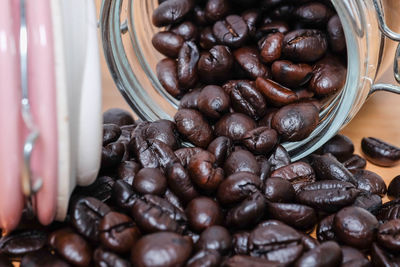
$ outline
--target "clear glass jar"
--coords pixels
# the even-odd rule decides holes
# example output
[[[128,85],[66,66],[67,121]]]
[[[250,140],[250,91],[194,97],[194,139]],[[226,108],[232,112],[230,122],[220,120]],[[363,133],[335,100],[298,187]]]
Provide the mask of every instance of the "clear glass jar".
[[[400,1],[396,0],[370,0],[332,0],[342,23],[345,32],[348,52],[348,67],[347,80],[345,86],[341,92],[327,100],[321,111],[319,125],[309,137],[299,142],[289,142],[283,144],[295,161],[313,152],[332,137],[356,115],[371,93],[381,90],[385,90],[400,93],[400,89],[394,85],[377,83],[382,74],[392,65],[397,43],[384,36],[400,41],[400,37],[395,32],[400,32],[400,23],[396,23],[396,19],[400,13]],[[152,11],[158,6],[158,0],[103,0],[100,24],[105,57],[114,80],[121,93],[139,117],[144,120],[172,119],[180,102],[167,93],[158,81],[155,72],[156,63],[164,57],[152,47],[151,38],[159,29],[153,26],[151,22]],[[396,55],[395,68],[397,73],[397,61],[400,57],[398,48]]]

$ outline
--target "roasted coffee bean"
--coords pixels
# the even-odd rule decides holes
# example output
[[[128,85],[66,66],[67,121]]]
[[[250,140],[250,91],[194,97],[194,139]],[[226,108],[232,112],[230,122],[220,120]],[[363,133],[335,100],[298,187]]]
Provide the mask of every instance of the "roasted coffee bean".
[[[316,127],[319,121],[319,111],[313,104],[309,103],[295,103],[282,107],[275,115],[272,121],[272,126],[281,136],[283,140],[293,142],[302,140],[309,136]]]
[[[185,166],[185,168],[189,165],[191,158],[197,154],[205,151],[204,149],[196,147],[185,147],[179,149],[174,152],[177,157],[181,163],[184,168]]]
[[[107,267],[111,266],[120,267],[129,267],[131,266],[130,262],[121,257],[114,253],[103,249],[103,248],[99,247],[94,251],[93,256],[93,261],[97,267]]]
[[[341,265],[342,259],[342,254],[340,246],[336,242],[332,241],[327,242],[323,243],[314,249],[309,251],[305,253],[296,261],[295,266],[298,267],[304,266],[305,267],[317,266],[322,267],[332,266],[332,267]]]
[[[237,203],[243,201],[245,198],[261,189],[262,185],[261,179],[257,176],[248,172],[238,172],[231,175],[224,180],[222,182],[218,188],[217,195],[218,201],[223,205],[229,205]]]
[[[256,82],[248,80],[241,79],[243,80],[231,80],[222,85],[222,87],[227,94],[230,95],[231,95],[231,91],[240,83],[244,82],[250,84],[248,85],[254,87]]]
[[[198,81],[198,77],[197,64],[200,58],[200,54],[197,45],[192,41],[186,41],[182,46],[179,52],[177,62],[177,71],[179,83],[184,89],[189,89],[195,86]]]
[[[294,229],[282,223],[277,223],[262,223],[253,230],[249,236],[248,245],[250,256],[259,257],[272,261],[276,261],[286,266],[291,265],[302,253],[304,249],[301,240],[301,235]]]
[[[317,217],[314,209],[304,205],[298,204],[274,203],[267,203],[267,211],[270,217],[270,218],[278,220],[283,222],[297,229],[304,230],[309,230],[315,225],[317,221]]]
[[[371,266],[371,264],[366,256],[356,249],[348,246],[341,246],[342,256],[342,263],[341,267],[366,267]]]
[[[400,219],[400,199],[397,199],[384,203],[381,208],[375,213],[378,220],[382,223],[383,223],[390,220],[396,219]]]
[[[142,168],[137,174],[133,182],[132,186],[135,191],[139,193],[144,195],[146,194],[163,195],[167,187],[167,182],[166,178],[162,172],[158,169],[146,168]]]
[[[350,157],[350,158],[343,162],[343,164],[348,170],[363,169],[366,167],[366,160],[360,156],[356,154],[355,154]]]
[[[328,46],[326,35],[321,31],[317,30],[305,29],[298,30],[292,31],[285,35],[283,42],[283,47],[282,51],[284,56],[293,61],[298,62],[311,62],[315,61],[319,59],[326,53]]]
[[[321,220],[317,226],[316,233],[317,238],[320,242],[333,240],[336,241],[337,239],[334,229],[334,222],[335,214],[330,214],[332,215],[327,216]]]
[[[136,243],[140,236],[140,232],[138,228],[130,218],[124,214],[112,211],[107,214],[101,221],[99,226],[100,234],[100,240],[102,245],[111,250],[121,254],[129,252],[132,246]]]
[[[46,233],[42,231],[38,230],[28,230],[26,231],[20,231],[14,232],[8,235],[1,237],[0,242],[0,254],[6,254],[12,256],[21,256],[31,252],[38,251],[46,245],[47,237]]]
[[[232,68],[234,63],[234,58],[229,47],[220,45],[215,45],[207,52],[202,53],[198,63],[198,69],[199,75],[202,81],[212,84],[212,83],[225,81],[230,77]]]
[[[112,190],[112,199],[114,204],[118,207],[125,210],[130,210],[135,202],[139,197],[133,190],[131,186],[129,184],[122,180],[117,180],[114,185],[113,189]]]
[[[276,131],[272,129],[270,129],[266,127],[260,127],[252,130],[246,133],[243,138],[242,143],[252,152],[256,154],[266,154],[270,152],[276,145],[278,141],[278,136]]]
[[[239,141],[244,137],[245,133],[255,128],[256,128],[256,124],[254,120],[247,116],[243,114],[239,113],[231,113],[222,117],[215,125],[214,133],[218,136],[224,136],[228,137],[234,141]]]
[[[311,79],[312,75],[312,68],[310,65],[301,63],[297,64],[287,60],[276,60],[272,65],[271,69],[274,80],[281,84],[290,88],[297,88],[307,83]]]
[[[302,243],[305,251],[308,251],[313,249],[320,245],[320,242],[316,239],[312,237],[305,233],[301,232],[298,232],[301,234],[302,238]]]
[[[372,162],[373,164],[385,167],[388,167],[396,165],[400,162],[400,148],[396,147],[381,140],[373,137],[369,137],[367,138],[363,138],[361,144],[362,150],[368,161]]]
[[[363,191],[365,192],[361,192],[354,202],[353,205],[367,210],[372,213],[374,213],[379,210],[382,206],[382,199],[379,195]]]
[[[343,88],[346,82],[347,70],[345,66],[335,57],[331,56],[326,56],[315,64],[313,70],[313,75],[310,81],[309,85],[309,89],[318,95],[322,96],[331,94],[336,92]]]
[[[255,79],[258,77],[270,77],[270,71],[267,66],[264,65],[261,61],[261,57],[257,49],[252,47],[242,47],[234,51],[234,56],[236,61],[239,65],[245,72],[249,78]]]
[[[347,137],[343,135],[339,134],[337,135],[336,135],[323,145],[321,149],[322,154],[326,154],[329,153],[336,157],[338,161],[343,162],[350,158],[353,154],[354,152],[354,147],[353,142]]]
[[[104,124],[103,127],[103,146],[107,145],[110,143],[117,141],[121,134],[121,130],[119,126],[115,124]]]
[[[288,165],[291,164],[291,160],[290,156],[287,151],[283,146],[279,145],[277,145],[275,149],[273,151],[268,160],[271,165],[271,172],[273,172],[275,170]]]
[[[198,29],[196,25],[193,22],[189,21],[185,21],[171,28],[171,32],[172,32],[182,37],[183,37],[183,39],[187,41],[190,40],[196,40],[198,36]]]
[[[243,255],[236,255],[230,258],[229,258],[224,262],[222,266],[225,267],[239,267],[246,266],[257,267],[261,267],[266,266],[273,267],[282,266],[277,262],[264,259],[256,257],[254,257]]]
[[[305,102],[310,101],[308,102],[315,101],[319,101],[315,99],[313,99],[314,95],[314,93],[305,88],[301,88],[296,90],[295,91],[297,98],[298,96],[299,101],[303,101]],[[319,105],[314,105],[319,108],[320,108]]]
[[[289,25],[284,21],[277,20],[273,20],[273,22],[270,18],[269,20],[261,25],[257,30],[256,34],[256,38],[259,39],[266,35],[266,34],[275,33],[280,32],[278,33],[286,34],[290,29]]]
[[[249,10],[245,10],[241,15],[243,19],[247,25],[249,32],[249,36],[251,37],[255,37],[257,29],[257,25],[259,20],[261,16],[261,13],[256,9],[247,9]]]
[[[226,0],[208,0],[205,6],[205,16],[208,21],[212,22],[217,21],[224,18],[229,12],[230,10],[230,1]]]
[[[212,85],[210,85],[203,88],[200,93],[198,97],[198,108],[201,113],[207,117],[214,119],[219,119],[223,114],[228,112],[230,107],[230,98],[221,87]]]
[[[388,197],[393,198],[393,199],[400,198],[400,176],[396,176],[390,183],[388,189]]]
[[[168,168],[166,173],[167,177],[168,185],[172,192],[177,195],[182,202],[186,203],[198,196],[198,192],[196,191],[187,171],[185,169],[180,163],[175,163]]]
[[[216,22],[213,27],[213,33],[219,43],[232,47],[239,47],[243,45],[247,41],[248,35],[248,29],[247,25],[244,20],[240,16],[236,15],[229,15],[224,19]]]
[[[122,126],[120,127],[121,131],[121,134],[118,140],[119,141],[125,141],[129,142],[131,137],[131,133],[136,127],[137,126],[136,123],[135,124],[131,124]]]
[[[141,238],[132,249],[131,254],[131,261],[135,267],[153,267],[160,266],[166,267],[183,266],[190,256],[192,251],[192,242],[188,239],[175,233],[167,232],[161,232],[159,233],[150,234]]]
[[[141,168],[140,164],[138,162],[134,161],[125,161],[121,163],[120,164],[117,169],[117,175],[118,179],[124,180],[126,182],[131,185],[132,185],[134,179],[137,173]]]
[[[384,180],[377,174],[371,171],[360,169],[356,170],[353,170],[352,173],[354,177],[356,180],[356,186],[358,189],[373,193],[382,196],[386,194],[387,188]]]
[[[115,142],[109,144],[102,148],[101,161],[101,167],[105,169],[107,168],[111,168],[116,166],[122,161],[125,151],[125,146],[120,142]]]
[[[103,113],[103,123],[106,124],[115,124],[121,127],[121,126],[135,124],[135,122],[131,114],[127,111],[122,109],[117,108],[113,108],[108,110]]]
[[[386,251],[381,248],[375,243],[373,243],[371,251],[371,261],[373,266],[383,266],[387,267],[396,266],[400,266],[400,257],[395,254],[392,254]]]
[[[359,193],[359,191],[351,184],[346,182],[331,180],[326,180],[304,185],[301,189],[297,194],[297,199],[299,203],[307,205],[312,207],[320,211],[324,211],[330,213],[335,212],[344,207],[352,204],[355,200]]]
[[[294,14],[296,17],[298,22],[302,23],[306,25],[314,26],[319,25],[325,25],[333,14],[333,13],[327,6],[322,3],[316,2],[310,2],[312,3],[307,3],[298,7],[294,12]]]
[[[156,69],[157,77],[162,86],[164,87],[166,91],[174,97],[179,97],[182,93],[183,89],[182,91],[179,84],[177,69],[177,62],[174,60],[169,58],[165,58],[157,63]]]
[[[178,141],[178,135],[177,131],[176,126],[172,121],[166,120],[160,120],[152,122],[143,122],[139,124],[142,127],[137,127],[132,134],[134,139],[134,135],[140,135],[146,139],[156,139],[164,143],[169,146],[173,149],[177,149],[179,144]]]
[[[232,237],[232,242],[233,250],[235,254],[248,254],[248,241],[250,234],[249,232],[243,231],[239,231],[241,232],[236,232]]]
[[[300,190],[302,186],[308,184],[312,183],[316,181],[316,177],[313,169],[308,163],[302,162],[296,162],[280,168],[272,172],[270,176],[275,177],[281,178],[290,182],[296,192]]]
[[[174,118],[177,125],[177,128],[180,134],[186,139],[197,146],[202,148],[206,148],[211,141],[213,136],[211,127],[201,114],[201,113],[195,110],[189,109],[181,109],[175,114]]]
[[[379,245],[389,250],[389,251],[396,252],[400,251],[400,219],[395,219],[397,220],[391,220],[379,226],[378,232],[377,235],[377,241]]]
[[[187,220],[186,215],[173,205],[164,199],[154,195],[145,195],[143,198],[136,200],[131,210],[131,214],[134,220],[142,231],[147,233],[151,233],[161,231],[167,231],[181,233],[185,230],[186,226],[185,224]]]
[[[72,204],[70,213],[71,219],[72,224],[79,233],[85,237],[93,241],[98,241],[99,237],[99,227],[101,219],[108,213],[112,210],[107,205],[96,199],[92,197],[86,197],[78,200]]]
[[[99,176],[91,185],[83,187],[76,187],[74,193],[76,193],[80,196],[91,196],[103,202],[106,202],[111,198],[112,194],[113,187],[115,183],[114,179],[108,176]]]
[[[195,184],[200,188],[209,192],[215,191],[224,178],[224,173],[223,168],[217,167],[216,160],[215,156],[211,153],[207,151],[202,151],[192,157],[188,166],[188,171],[193,182]]]
[[[280,5],[272,10],[271,12],[271,16],[276,19],[285,20],[289,20],[292,18],[294,10],[295,10],[293,5]]]
[[[187,262],[185,266],[188,267],[216,267],[220,266],[221,259],[221,255],[216,251],[212,250],[201,250],[192,256]]]
[[[155,49],[156,49],[165,56],[173,58],[177,58],[179,54],[179,52],[184,42],[184,38],[179,35],[169,31],[163,31],[155,34],[152,39],[152,43]]]
[[[165,26],[179,22],[183,18],[194,8],[195,2],[194,0],[167,0],[158,6],[154,11],[152,16],[152,20],[153,24],[157,27],[161,27]]]
[[[70,229],[65,228],[56,231],[50,234],[49,239],[49,243],[52,248],[56,250],[57,253],[70,263],[76,266],[89,266],[91,261],[92,253],[91,249],[88,243],[79,235],[75,233]]]
[[[239,204],[229,210],[226,216],[226,225],[231,228],[236,229],[246,229],[251,226],[255,225],[257,223],[263,218],[265,211],[266,207],[266,203],[264,198],[262,194],[257,191],[248,197]]]
[[[268,201],[276,203],[291,203],[295,198],[295,191],[292,185],[288,180],[280,178],[276,178],[272,176],[271,178],[266,179],[264,183],[263,192],[264,196]]]
[[[179,109],[197,109],[198,107],[198,97],[201,91],[201,89],[195,89],[185,94],[181,99],[179,105]]]
[[[271,165],[266,157],[261,155],[258,155],[256,158],[258,163],[260,167],[260,178],[263,183],[269,176],[271,168]]]
[[[224,227],[215,225],[216,226],[211,226],[202,232],[198,241],[195,245],[196,250],[199,251],[203,250],[216,251],[224,255],[230,251],[232,244],[232,239],[230,234],[228,230]]]
[[[332,16],[327,25],[327,29],[329,40],[330,47],[334,52],[339,53],[344,53],[346,50],[346,41],[345,36],[340,19],[338,15],[333,15],[335,16]]]
[[[215,164],[216,162],[217,166],[222,166],[228,156],[232,153],[233,147],[233,143],[231,139],[227,137],[223,136],[222,136],[215,138],[209,145],[207,149],[207,150],[214,155],[216,159]]]
[[[214,36],[213,29],[210,27],[206,27],[200,32],[199,43],[200,47],[206,50],[208,50],[214,47],[217,43],[216,37]]]
[[[255,119],[259,119],[261,117],[265,114],[266,106],[266,102],[263,96],[250,82],[244,81],[239,81],[232,83],[232,87],[230,90],[230,96],[232,104],[233,109],[238,112],[246,114],[251,117]]]
[[[20,265],[22,267],[66,267],[70,266],[69,264],[50,252],[45,249],[43,249],[38,251],[30,253],[22,257]],[[0,261],[0,266],[5,267],[13,267],[14,265],[5,258],[5,259]]]
[[[246,150],[239,150],[232,152],[226,160],[224,164],[224,169],[226,176],[240,172],[246,172],[258,175],[260,174],[260,167],[254,155],[248,151]]]
[[[263,43],[261,53],[261,58],[264,62],[269,63],[271,63],[277,60],[281,57],[282,49],[282,45],[284,36],[282,33],[278,32],[274,33],[267,36]]]
[[[296,93],[288,88],[285,87],[269,79],[261,78],[261,77],[256,79],[256,87],[267,100],[270,103],[277,107],[279,107],[293,103],[298,101],[298,97]]]
[[[185,212],[187,216],[189,225],[191,229],[197,232],[200,232],[209,227],[213,225],[220,225],[223,219],[222,216],[222,212],[217,202],[216,202],[210,198],[204,197],[199,197],[192,200],[187,206]]]
[[[341,210],[335,215],[334,222],[334,229],[336,234],[340,241],[348,245],[359,248],[364,249],[370,248],[375,238],[375,234],[379,226],[379,223],[375,216],[366,210],[358,207],[346,207]]]
[[[319,156],[321,155],[312,155],[311,160],[311,165],[315,172],[316,176],[318,180],[334,180],[352,183],[352,184],[357,185],[357,181],[354,176],[349,170],[345,168],[343,164],[342,164],[329,154]]]

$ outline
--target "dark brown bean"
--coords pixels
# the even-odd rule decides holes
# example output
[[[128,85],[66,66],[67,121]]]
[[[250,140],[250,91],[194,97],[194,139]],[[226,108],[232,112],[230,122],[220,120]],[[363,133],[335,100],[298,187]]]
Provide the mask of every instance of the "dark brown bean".
[[[344,53],[346,50],[346,41],[345,36],[340,19],[338,15],[333,15],[335,16],[332,16],[327,25],[327,30],[329,39],[329,43],[332,50],[337,53]]]
[[[352,173],[347,169],[338,161],[332,156],[328,154],[322,156],[318,155],[312,155],[311,160],[311,165],[315,171],[316,177],[320,180],[335,180],[352,183],[352,184],[357,185],[357,181],[354,177]]]
[[[228,176],[235,173],[240,172],[248,172],[257,175],[261,174],[260,173],[260,167],[257,161],[257,160],[253,154],[246,150],[239,150],[232,152],[226,160],[224,164],[224,170],[226,175]]]
[[[368,161],[380,166],[387,167],[397,165],[400,161],[400,148],[394,146],[379,139],[371,137],[363,138],[361,144],[362,150]]]
[[[189,89],[194,87],[198,81],[198,77],[197,64],[200,58],[200,54],[196,44],[192,41],[186,41],[182,46],[179,52],[177,62],[177,73],[179,84],[182,88]]]
[[[165,26],[179,22],[183,18],[194,8],[195,2],[194,0],[167,0],[158,6],[154,11],[152,16],[152,20],[153,24],[157,27],[161,27]]]
[[[367,163],[365,159],[360,156],[356,154],[355,154],[350,157],[350,158],[343,162],[343,165],[349,170],[359,169],[363,169],[365,168]]]
[[[208,0],[205,6],[205,16],[208,21],[212,22],[217,21],[224,18],[229,12],[230,10],[230,1],[226,0]]]
[[[382,177],[375,173],[371,171],[359,169],[351,171],[356,181],[356,185],[358,189],[366,191],[371,193],[376,194],[383,196],[386,194],[387,188],[385,182],[382,178]]]
[[[337,239],[334,229],[334,220],[335,214],[330,214],[332,215],[327,216],[321,220],[317,226],[316,233],[317,238],[320,242],[333,240],[336,241]]]
[[[230,98],[221,87],[212,85],[210,85],[203,88],[200,93],[198,97],[198,108],[201,113],[207,117],[214,119],[219,119],[223,114],[228,112],[230,107]]]
[[[6,236],[1,237],[0,242],[0,253],[5,254],[11,256],[17,257],[33,252],[37,251],[41,249],[46,245],[47,237],[46,233],[42,231],[38,230],[27,230],[25,231],[17,231]]]
[[[310,65],[301,63],[297,64],[287,60],[276,60],[272,65],[271,69],[273,78],[279,83],[290,88],[297,88],[301,86],[306,84],[312,77],[312,68]]]
[[[160,61],[159,61],[156,67],[157,77],[161,84],[165,89],[168,93],[175,97],[177,97],[181,95],[182,91],[179,85],[179,83],[177,71],[177,62],[172,59],[166,58]]]
[[[224,262],[222,266],[225,267],[240,267],[244,266],[259,267],[267,266],[272,267],[277,267],[281,265],[277,262],[264,259],[256,257],[254,257],[243,255],[235,255]]]
[[[196,250],[204,250],[217,251],[223,255],[229,253],[232,245],[232,239],[230,234],[228,230],[221,226],[215,225],[209,227],[202,232],[198,241],[195,245]]]
[[[338,134],[333,137],[326,143],[322,146],[321,151],[324,154],[329,153],[336,157],[340,162],[344,162],[352,156],[354,152],[354,145],[352,141],[347,137],[343,135]]]
[[[280,58],[282,53],[282,45],[284,36],[282,33],[279,32],[268,35],[263,43],[263,46],[260,54],[263,61],[267,63],[271,63]]]
[[[183,37],[183,39],[187,41],[192,40],[196,40],[198,36],[198,29],[196,25],[193,22],[189,21],[185,21],[171,28],[171,32],[172,32],[182,37]]]
[[[103,146],[104,146],[110,143],[117,141],[121,134],[121,130],[119,126],[115,124],[104,124],[103,127]]]
[[[292,203],[295,198],[295,192],[293,187],[290,182],[284,179],[272,177],[265,180],[263,190],[264,196],[268,201],[276,203]]]
[[[302,186],[308,184],[312,183],[316,181],[316,177],[313,169],[308,163],[302,162],[296,162],[280,168],[272,172],[270,176],[273,177],[277,177],[281,178],[290,182],[296,192],[300,190]]]
[[[213,32],[215,36],[219,43],[232,47],[239,47],[243,45],[246,41],[248,37],[248,29],[247,25],[243,19],[239,16],[235,15],[229,15],[223,20],[218,21],[214,24],[213,28]]]
[[[177,58],[179,54],[179,52],[184,42],[184,39],[179,35],[169,31],[163,31],[155,34],[152,39],[152,43],[155,49],[156,49],[165,56],[173,58]]]
[[[162,195],[165,193],[167,186],[167,182],[166,178],[163,173],[159,169],[149,168],[143,168],[137,173],[132,185],[133,189],[140,194],[147,194]]]
[[[270,217],[270,218],[278,220],[283,222],[297,229],[303,230],[307,230],[311,229],[315,225],[317,221],[317,217],[314,209],[304,205],[298,204],[276,203],[267,203],[267,211]]]
[[[214,132],[216,136],[224,136],[228,137],[234,141],[239,141],[244,137],[245,133],[255,128],[256,128],[256,124],[254,120],[247,116],[243,114],[239,113],[232,113],[224,116],[215,124]]]
[[[385,223],[379,226],[378,232],[377,235],[377,241],[379,245],[389,250],[389,251],[396,252],[400,251],[400,220],[398,219],[396,220],[392,220]]]
[[[257,49],[252,47],[242,47],[238,49],[233,52],[236,61],[245,72],[249,78],[255,79],[258,77],[269,77],[270,75],[270,71],[267,66],[266,66],[261,62],[261,58],[259,53]]]
[[[210,198],[204,197],[200,197],[192,200],[187,206],[185,212],[187,216],[189,225],[191,229],[197,232],[201,232],[207,228],[213,225],[219,225],[223,222],[222,212],[217,202],[216,202]]]
[[[135,124],[135,122],[130,112],[127,111],[119,108],[113,108],[108,110],[103,113],[103,123],[106,124],[115,124],[119,126],[130,125]]]
[[[310,2],[312,3],[307,3],[298,7],[294,12],[294,14],[296,17],[298,22],[304,23],[304,24],[312,26],[321,25],[325,25],[333,14],[332,10],[330,10],[327,6],[322,3],[316,2]]]
[[[231,75],[231,70],[233,66],[234,62],[233,56],[229,47],[220,45],[216,45],[211,48],[208,52],[203,52],[200,57],[198,64],[198,69],[199,75],[202,81],[210,84],[218,82],[222,82],[228,79]]]
[[[217,45],[217,41],[215,35],[214,37],[213,29],[210,27],[205,27],[200,33],[199,43],[200,47],[206,50],[208,50]]]
[[[335,242],[329,241],[324,243],[323,243],[317,247],[312,250],[305,253],[296,261],[295,267],[325,267],[332,266],[332,267],[341,265],[342,259],[342,254],[340,246]]]
[[[388,197],[392,199],[400,198],[400,176],[396,176],[390,183],[388,189]]]
[[[185,94],[180,100],[179,105],[179,109],[197,109],[198,107],[198,97],[201,91],[201,89],[195,89]]]
[[[210,152],[214,155],[216,159],[216,163],[218,166],[222,166],[228,156],[232,153],[233,147],[233,143],[231,139],[227,137],[223,136],[220,136],[213,140],[209,145],[207,149]]]
[[[276,145],[278,141],[278,136],[276,131],[272,129],[268,129],[267,127],[260,127],[252,130],[246,133],[243,138],[242,143],[252,152],[256,154],[266,154],[270,152]]]
[[[222,168],[216,166],[216,159],[214,155],[207,151],[203,151],[198,153],[192,157],[189,163],[188,167],[188,171],[190,175],[192,181],[200,188],[208,192],[212,192],[216,190],[224,178],[224,172]]]
[[[278,144],[268,159],[269,162],[271,166],[271,172],[273,172],[275,170],[288,165],[291,164],[291,160],[290,156],[287,151],[283,146],[279,145]]]
[[[185,266],[188,267],[216,267],[220,266],[221,259],[221,255],[216,251],[212,250],[201,250],[192,256],[187,262]]]
[[[295,102],[299,100],[295,92],[269,79],[259,78],[257,78],[256,82],[256,86],[257,88],[267,100],[269,102],[278,107],[290,104]]]

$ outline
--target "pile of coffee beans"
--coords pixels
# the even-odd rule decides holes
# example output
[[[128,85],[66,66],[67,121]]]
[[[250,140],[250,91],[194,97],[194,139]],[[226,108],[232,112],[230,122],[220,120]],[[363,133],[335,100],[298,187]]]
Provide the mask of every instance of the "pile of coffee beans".
[[[247,146],[226,136],[212,137],[207,147],[182,147],[182,138],[193,136],[200,143],[202,127],[181,131],[177,123],[165,120],[150,122],[135,122],[128,112],[114,108],[104,114],[103,150],[101,171],[96,181],[90,186],[76,188],[72,195],[67,220],[44,227],[26,213],[18,229],[0,239],[0,266],[11,266],[11,260],[21,260],[21,266],[135,266],[140,267],[197,266],[225,266],[229,267],[262,266],[400,266],[400,178],[393,179],[388,188],[378,174],[365,170],[367,160],[354,153],[354,144],[346,137],[338,134],[314,154],[298,162],[292,162],[283,146],[274,143],[269,153],[254,153],[258,145]],[[392,146],[391,153],[374,156],[375,161],[394,160],[400,149],[373,138],[372,147],[376,152]],[[382,198],[387,194],[392,201],[382,204]]]

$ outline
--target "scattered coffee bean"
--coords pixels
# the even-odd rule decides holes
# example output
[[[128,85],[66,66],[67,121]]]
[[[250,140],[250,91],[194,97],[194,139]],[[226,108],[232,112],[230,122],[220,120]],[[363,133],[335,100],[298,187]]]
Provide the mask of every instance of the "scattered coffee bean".
[[[361,144],[362,150],[366,157],[368,161],[372,162],[372,163],[380,166],[387,167],[394,166],[400,162],[400,149],[379,139],[371,137],[363,138]]]
[[[103,123],[106,124],[114,124],[120,126],[136,124],[131,114],[127,111],[122,109],[117,108],[113,108],[104,112],[103,117]]]
[[[187,216],[189,225],[190,225],[191,229],[197,232],[200,232],[209,227],[213,225],[220,225],[223,219],[222,216],[222,212],[217,202],[209,198],[205,197],[200,197],[192,200],[187,206],[185,212]]]
[[[396,176],[390,183],[388,188],[388,192],[387,192],[389,197],[393,199],[400,198],[400,176]]]
[[[354,146],[351,140],[347,137],[343,135],[337,134],[339,135],[336,135],[323,145],[321,149],[322,154],[326,154],[329,153],[336,157],[338,161],[343,162],[347,160],[353,155],[354,151]]]

